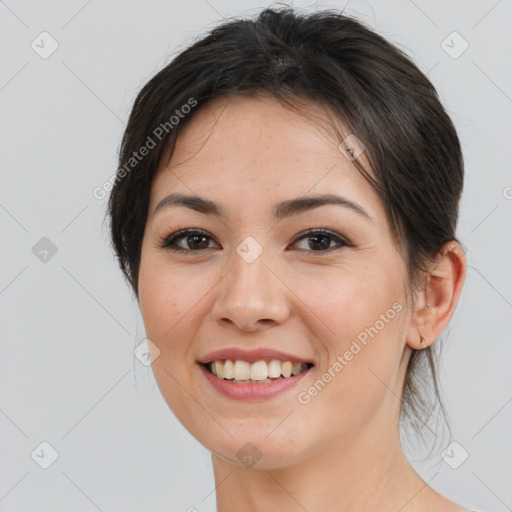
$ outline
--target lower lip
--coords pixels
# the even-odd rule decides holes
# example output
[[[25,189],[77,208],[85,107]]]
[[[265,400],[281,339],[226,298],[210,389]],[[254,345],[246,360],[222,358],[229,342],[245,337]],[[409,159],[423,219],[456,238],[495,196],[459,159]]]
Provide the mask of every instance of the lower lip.
[[[238,400],[247,401],[262,400],[269,399],[297,385],[309,372],[310,368],[295,376],[276,380],[272,382],[264,383],[255,383],[239,384],[232,381],[219,378],[208,371],[205,366],[199,364],[200,368],[207,380],[212,386],[216,390],[221,394],[229,398]]]

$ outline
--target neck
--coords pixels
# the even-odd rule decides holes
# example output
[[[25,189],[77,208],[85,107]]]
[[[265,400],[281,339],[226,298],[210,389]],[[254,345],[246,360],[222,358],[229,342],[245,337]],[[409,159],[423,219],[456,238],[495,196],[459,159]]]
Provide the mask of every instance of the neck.
[[[217,512],[232,512],[242,510],[246,512],[265,512],[283,510],[291,512],[311,512],[333,510],[340,512],[361,510],[382,512],[384,502],[385,509],[406,512],[420,511],[425,503],[424,482],[411,467],[403,454],[399,439],[397,424],[382,431],[383,425],[379,423],[366,427],[349,441],[333,440],[324,444],[325,448],[293,465],[271,469],[246,468],[212,455],[214,474],[217,490]]]

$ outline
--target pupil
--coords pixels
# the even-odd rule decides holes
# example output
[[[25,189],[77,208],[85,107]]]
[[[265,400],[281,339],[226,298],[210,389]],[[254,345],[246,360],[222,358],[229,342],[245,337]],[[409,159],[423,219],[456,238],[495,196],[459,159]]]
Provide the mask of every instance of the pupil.
[[[324,243],[320,243],[320,249],[328,249],[330,244],[330,236],[328,235],[316,235],[309,238],[310,241],[313,240],[323,239]],[[310,242],[310,247],[314,250],[318,250],[319,249],[314,249]]]
[[[188,237],[189,245],[192,248],[194,248],[194,246],[198,239],[202,239],[203,241],[203,243],[206,239],[207,238],[203,235],[192,235]],[[206,247],[199,247],[200,249]],[[201,245],[200,242],[199,245]]]

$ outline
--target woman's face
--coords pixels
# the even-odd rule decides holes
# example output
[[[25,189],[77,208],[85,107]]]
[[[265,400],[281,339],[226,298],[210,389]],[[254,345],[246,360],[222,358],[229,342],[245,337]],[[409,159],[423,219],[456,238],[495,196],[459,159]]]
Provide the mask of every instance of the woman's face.
[[[387,429],[395,429],[400,405],[401,386],[407,360],[406,334],[411,314],[406,306],[407,272],[394,245],[382,202],[348,156],[340,151],[337,140],[312,122],[282,106],[276,99],[261,96],[257,98],[233,97],[216,100],[202,107],[181,133],[169,164],[160,168],[152,184],[149,212],[142,247],[139,280],[139,299],[147,337],[153,342],[153,372],[164,398],[181,423],[207,448],[225,460],[267,469],[281,467],[342,449],[365,433],[378,432],[380,439]],[[219,378],[222,371],[229,377],[262,379],[270,372],[289,374],[287,359],[290,363],[307,362],[309,369],[297,375],[263,382],[241,383]],[[237,363],[215,363],[216,377],[202,363],[229,358]],[[185,228],[199,231],[171,241],[170,235]],[[198,197],[207,202],[171,200],[170,195]],[[338,204],[313,200],[326,195],[339,197]],[[298,372],[305,367],[296,364],[291,368]]]

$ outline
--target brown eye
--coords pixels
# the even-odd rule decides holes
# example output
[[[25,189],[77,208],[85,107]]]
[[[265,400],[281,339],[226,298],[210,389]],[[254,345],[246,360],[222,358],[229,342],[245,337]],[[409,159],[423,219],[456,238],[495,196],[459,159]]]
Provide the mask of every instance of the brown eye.
[[[189,246],[189,248],[194,249],[204,249],[208,247],[207,237],[203,235],[190,235],[185,239]]]
[[[329,252],[334,249],[346,246],[350,246],[352,245],[340,236],[327,230],[320,230],[309,230],[301,235],[300,237],[295,240],[294,245],[296,245],[298,241],[306,240],[308,246],[298,250],[305,250],[311,252]],[[330,244],[335,243],[334,247]]]
[[[196,252],[208,249],[210,240],[214,240],[205,232],[200,230],[186,229],[172,234],[164,239],[160,244],[160,247],[174,251],[189,252]]]
[[[190,253],[202,251],[213,248],[215,248],[209,245],[213,238],[205,231],[194,229],[184,229],[170,235],[161,241],[159,247],[177,252]],[[292,244],[297,246],[297,242],[306,241],[306,246],[298,249],[313,253],[323,253],[330,252],[338,248],[352,246],[349,242],[340,236],[330,231],[322,229],[311,229],[301,234]]]

